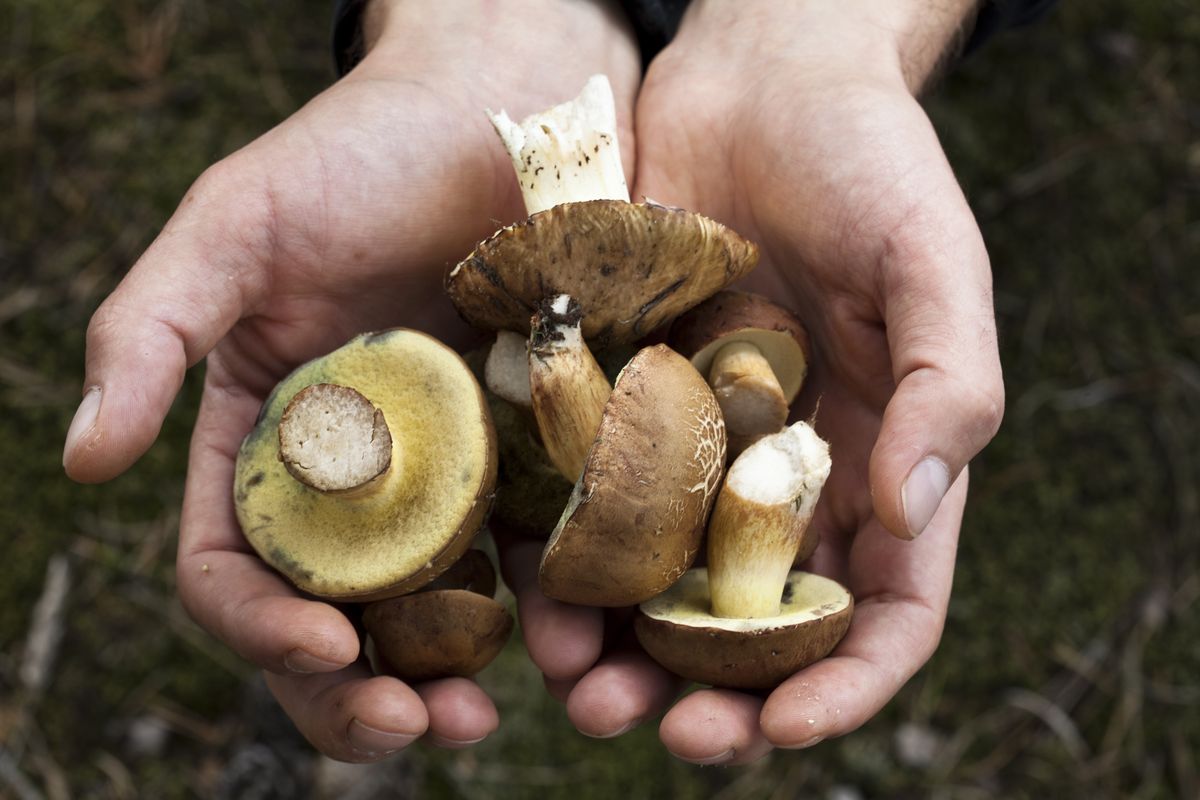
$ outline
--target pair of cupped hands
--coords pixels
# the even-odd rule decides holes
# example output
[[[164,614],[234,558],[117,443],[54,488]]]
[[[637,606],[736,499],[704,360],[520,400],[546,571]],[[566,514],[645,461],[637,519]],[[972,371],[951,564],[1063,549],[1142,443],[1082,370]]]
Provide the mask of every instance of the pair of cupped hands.
[[[541,596],[536,579],[540,544],[500,542],[503,575],[516,596],[526,648],[575,727],[591,737],[612,737],[661,716],[661,741],[678,758],[705,765],[750,763],[774,747],[799,748],[854,730],[879,710],[933,653],[944,625],[967,486],[966,464],[996,432],[1003,404],[987,255],[976,224],[914,92],[927,79],[965,14],[942,2],[931,15],[920,0],[871,5],[693,2],[676,37],[643,74],[636,42],[620,12],[599,3],[516,0],[497,3],[372,0],[365,15],[366,57],[356,68],[282,124],[203,173],[148,251],[96,313],[88,330],[84,398],[69,431],[64,460],[68,474],[81,481],[106,481],[128,468],[153,441],[189,366],[207,358],[205,386],[191,446],[177,562],[180,599],[199,624],[265,672],[268,686],[305,736],[326,755],[355,762],[378,759],[420,738],[448,748],[476,743],[498,728],[498,710],[474,681],[454,678],[413,686],[370,672],[353,622],[331,604],[304,598],[255,556],[236,525],[231,491],[235,454],[270,389],[296,365],[340,346],[357,332],[400,325],[425,330],[462,347],[473,341],[441,289],[446,270],[499,225],[525,217],[512,167],[483,110],[503,108],[517,118],[574,97],[590,74],[607,73],[613,85],[630,194],[708,214],[760,245],[763,261],[745,284],[800,313],[814,340],[813,370],[793,415],[807,417],[819,403],[817,429],[831,444],[834,467],[813,521],[823,540],[809,568],[841,580],[857,598],[853,625],[834,653],[765,695],[706,688],[678,699],[684,685],[641,652],[627,630],[629,615],[561,604]]]

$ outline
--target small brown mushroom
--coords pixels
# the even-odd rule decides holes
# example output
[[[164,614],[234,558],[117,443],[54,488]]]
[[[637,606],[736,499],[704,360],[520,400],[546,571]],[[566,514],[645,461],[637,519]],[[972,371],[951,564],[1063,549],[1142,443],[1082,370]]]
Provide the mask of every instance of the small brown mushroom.
[[[653,659],[690,680],[736,688],[768,688],[831,651],[848,628],[853,602],[848,591],[831,579],[789,569],[797,555],[813,537],[807,531],[821,489],[830,471],[829,447],[802,421],[785,430],[759,440],[736,458],[727,475],[709,525],[708,569],[695,569],[659,596],[642,604],[634,626],[640,642]]]
[[[726,290],[718,293],[681,316],[673,323],[668,339],[672,347],[690,359],[697,370],[707,377],[722,408],[730,440],[730,456],[734,457],[760,437],[779,431],[785,424],[791,404],[802,387],[808,368],[810,345],[805,327],[794,314],[759,295]]]
[[[725,437],[719,409],[709,387],[687,361],[662,344],[642,349],[618,376],[595,439],[566,508],[543,553],[539,579],[544,595],[567,602],[597,606],[628,606],[654,596],[677,580],[688,568],[698,553],[706,520],[719,487],[725,459]]]
[[[301,589],[322,598],[371,601],[412,591],[442,573],[468,549],[488,511],[496,478],[496,441],[492,420],[478,383],[460,357],[435,339],[415,331],[398,329],[360,336],[332,353],[302,366],[280,383],[265,403],[257,423],[240,448],[235,469],[234,488],[237,517],[246,538],[262,558]]]
[[[665,593],[641,604],[634,622],[636,635],[645,652],[669,671],[698,683],[738,689],[770,689],[805,667],[828,655],[847,632],[853,610],[853,597],[836,581],[814,574],[797,571],[790,574],[777,616],[753,620],[725,619],[713,615],[709,609],[708,569],[694,568]]]
[[[406,681],[415,682],[454,676],[471,677],[492,662],[503,648],[513,628],[513,618],[503,606],[490,598],[469,590],[454,589],[422,592],[373,603],[364,611],[364,622],[385,669]]]
[[[364,611],[363,618],[380,671],[414,682],[454,676],[469,677],[486,667],[502,650],[513,628],[513,619],[505,607],[493,599],[496,587],[496,575],[490,559],[481,550],[471,550],[438,578],[415,593],[369,604]]]

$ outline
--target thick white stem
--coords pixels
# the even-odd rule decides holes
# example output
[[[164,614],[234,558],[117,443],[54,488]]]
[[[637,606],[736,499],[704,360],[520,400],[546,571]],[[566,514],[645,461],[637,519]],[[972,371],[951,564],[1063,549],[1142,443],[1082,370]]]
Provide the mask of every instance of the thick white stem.
[[[728,471],[708,527],[709,576],[713,615],[721,617],[745,619],[778,615],[782,592],[794,559],[804,544],[819,495],[832,467],[828,447],[805,422],[798,422],[781,432],[761,439],[740,455]]]
[[[516,124],[504,111],[487,113],[512,159],[527,211],[531,215],[563,203],[600,199],[614,199],[628,202],[630,198],[622,166],[617,135],[615,105],[610,84],[604,75],[595,75],[590,78],[577,98],[545,111],[531,115]]]
[[[287,470],[296,480],[313,489],[326,493],[355,494],[369,490],[390,467],[393,454],[393,442],[382,411],[353,388],[335,384],[314,384],[296,394],[283,413],[278,430],[281,460]]]

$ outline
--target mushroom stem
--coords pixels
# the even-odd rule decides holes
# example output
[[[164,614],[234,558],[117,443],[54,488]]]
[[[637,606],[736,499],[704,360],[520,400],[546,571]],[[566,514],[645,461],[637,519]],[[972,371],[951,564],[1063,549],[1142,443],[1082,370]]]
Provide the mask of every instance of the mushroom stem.
[[[355,389],[337,384],[316,384],[307,387],[296,394],[283,412],[278,428],[279,457],[289,474],[305,486],[323,493],[354,495],[365,492],[378,485],[379,479],[390,468],[393,446],[392,439],[382,411]]]
[[[578,97],[516,123],[504,111],[487,113],[512,159],[528,214],[532,215],[563,203],[599,199],[630,200],[619,150],[614,99],[608,79],[602,75],[594,75],[589,79]]]
[[[497,331],[497,337],[488,354],[484,367],[485,382],[489,390],[525,414],[532,414],[532,404],[528,365],[528,338],[510,331]]]
[[[582,472],[589,451],[599,429],[605,406],[612,389],[604,373],[584,343],[580,328],[582,317],[579,304],[567,295],[559,295],[542,303],[532,321],[528,364],[532,405],[544,446],[552,462],[567,479],[574,482]]]
[[[788,404],[779,381],[767,358],[757,346],[747,341],[741,340],[723,346],[714,356],[708,378],[723,414],[727,429],[730,453],[736,455],[765,435],[776,433],[784,427],[788,413]]]
[[[729,468],[708,528],[708,555],[712,613],[717,617],[744,619],[778,615],[787,577],[797,553],[808,544],[809,527],[819,495],[831,468],[828,445],[805,422],[798,422],[778,433],[764,437],[744,451]]]

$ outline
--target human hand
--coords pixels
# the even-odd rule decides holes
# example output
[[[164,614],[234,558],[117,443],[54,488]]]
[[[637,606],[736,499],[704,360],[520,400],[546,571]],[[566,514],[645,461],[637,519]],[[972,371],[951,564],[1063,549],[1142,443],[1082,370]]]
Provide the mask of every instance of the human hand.
[[[599,3],[516,2],[435,4],[398,0],[376,0],[368,8],[366,32],[371,51],[355,70],[275,129],[209,169],[194,185],[158,238],[93,317],[88,333],[85,398],[68,434],[63,466],[74,479],[89,482],[108,480],[128,468],[153,441],[189,366],[207,357],[205,385],[191,448],[177,562],[180,597],[193,618],[238,653],[267,671],[267,684],[306,737],[327,755],[354,762],[375,759],[427,733],[433,742],[450,747],[479,740],[497,727],[496,709],[480,689],[467,679],[451,679],[410,687],[390,677],[371,677],[355,626],[341,609],[303,597],[255,556],[236,525],[232,494],[234,458],[269,389],[297,365],[332,350],[360,331],[405,324],[460,342],[465,334],[442,290],[443,273],[500,221],[523,217],[510,163],[482,112],[488,106],[522,115],[571,97],[593,72],[611,76],[624,140],[632,144],[631,109],[641,70],[635,43],[619,17]]]
[[[876,713],[934,652],[944,624],[967,485],[966,463],[995,435],[1004,402],[991,300],[990,269],[981,236],[928,120],[914,97],[974,3],[929,4],[915,0],[866,9],[846,4],[759,4],[751,9],[713,2],[693,2],[676,39],[651,65],[637,104],[638,168],[634,195],[707,213],[762,245],[763,262],[746,284],[801,313],[816,345],[812,373],[794,414],[804,418],[818,408],[817,429],[831,444],[834,466],[813,522],[823,541],[808,568],[843,581],[854,593],[857,607],[850,632],[830,657],[800,672],[766,697],[724,690],[699,690],[677,703],[661,722],[660,737],[673,754],[696,763],[747,764],[775,747],[796,748],[849,732]],[[611,736],[668,707],[681,687],[619,631],[628,618],[534,599],[537,614],[522,608],[527,646],[580,731]],[[530,569],[510,559],[509,573],[519,590]],[[602,656],[602,633],[616,644]]]

